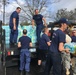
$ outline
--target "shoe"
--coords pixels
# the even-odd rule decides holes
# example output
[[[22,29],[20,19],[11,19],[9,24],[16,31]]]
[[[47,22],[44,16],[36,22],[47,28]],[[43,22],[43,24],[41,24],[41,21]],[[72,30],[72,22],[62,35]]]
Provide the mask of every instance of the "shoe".
[[[40,73],[44,72],[44,68],[41,67],[39,71],[39,73]]]
[[[22,70],[20,73],[20,75],[24,75]]]
[[[37,71],[40,73],[44,72],[44,67],[43,69],[42,65],[38,65],[38,67]]]
[[[10,43],[10,45],[14,45],[14,43]]]
[[[30,75],[30,73],[29,72],[25,72],[25,75]]]
[[[14,43],[14,46],[17,46],[17,43]]]
[[[10,47],[13,47],[14,45],[14,43],[10,43]]]

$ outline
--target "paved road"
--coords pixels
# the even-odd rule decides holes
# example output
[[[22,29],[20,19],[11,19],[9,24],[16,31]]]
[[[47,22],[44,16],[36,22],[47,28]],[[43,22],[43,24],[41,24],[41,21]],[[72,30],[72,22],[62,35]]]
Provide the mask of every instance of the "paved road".
[[[6,75],[20,75],[19,67],[17,66],[12,67],[6,68]],[[38,72],[37,61],[36,60],[32,60],[31,64],[31,68],[30,75],[37,75],[41,75],[41,73],[39,74]],[[0,75],[4,75],[4,69],[0,60]]]
[[[13,66],[15,67],[10,67],[6,68],[6,75],[20,75],[19,67],[17,66]],[[35,65],[36,61],[35,60],[35,63],[31,63],[31,70],[30,74],[33,75],[37,75],[36,72],[36,63]],[[4,75],[4,69],[0,60],[0,75]],[[34,70],[34,71],[33,72],[33,70]]]
[[[37,59],[35,59],[31,61],[31,68],[30,75],[43,75],[43,73],[39,73],[38,69],[39,71],[37,64]],[[18,66],[13,66],[15,67],[11,67],[7,68],[6,73],[6,75],[20,75],[20,72]],[[4,69],[0,60],[0,75],[4,75]],[[64,71],[63,74],[64,75],[65,75]],[[50,75],[52,75],[51,73]],[[71,75],[72,75],[72,74],[71,73]]]

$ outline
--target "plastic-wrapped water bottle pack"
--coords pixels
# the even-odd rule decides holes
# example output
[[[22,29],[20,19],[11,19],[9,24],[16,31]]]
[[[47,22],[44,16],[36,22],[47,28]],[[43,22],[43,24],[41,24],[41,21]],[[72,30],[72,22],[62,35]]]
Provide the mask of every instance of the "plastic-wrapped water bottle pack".
[[[76,52],[76,43],[74,42],[70,43],[65,43],[64,46],[65,50],[66,48],[70,49],[70,53],[75,54]]]
[[[36,43],[37,40],[36,37],[37,39],[36,34],[36,27],[32,28],[32,25],[28,25],[30,26],[21,26],[23,27],[19,26],[18,29],[18,39],[23,35],[22,31],[23,33],[23,29],[27,29],[27,33],[28,31],[27,36],[29,36],[31,38],[32,42],[32,43]],[[2,26],[3,29],[5,29],[5,41],[6,39],[5,43],[8,44],[9,44],[10,36],[10,30],[9,26]]]

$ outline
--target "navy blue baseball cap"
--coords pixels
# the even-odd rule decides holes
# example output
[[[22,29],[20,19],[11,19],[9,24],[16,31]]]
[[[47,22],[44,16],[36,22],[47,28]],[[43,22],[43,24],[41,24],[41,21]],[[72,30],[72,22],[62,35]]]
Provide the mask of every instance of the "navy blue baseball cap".
[[[60,25],[62,23],[66,23],[68,25],[71,23],[67,20],[69,19],[63,18],[62,17],[59,21]]]

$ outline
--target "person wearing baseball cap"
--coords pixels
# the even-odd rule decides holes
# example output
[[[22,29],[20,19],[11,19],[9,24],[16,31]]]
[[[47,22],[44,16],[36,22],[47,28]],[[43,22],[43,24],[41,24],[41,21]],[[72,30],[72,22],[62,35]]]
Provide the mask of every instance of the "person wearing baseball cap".
[[[62,63],[61,65],[62,60],[61,56],[61,52],[64,51],[67,53],[69,53],[69,49],[64,49],[65,38],[66,36],[64,32],[67,28],[68,27],[68,23],[69,23],[67,19],[66,18],[62,18],[58,21],[59,25],[59,29],[58,29],[55,31],[54,32],[52,37],[52,41],[50,47],[49,52],[47,56],[45,70],[44,71],[44,75],[50,75],[50,70],[53,65],[53,75],[62,75],[61,68],[62,70]]]

